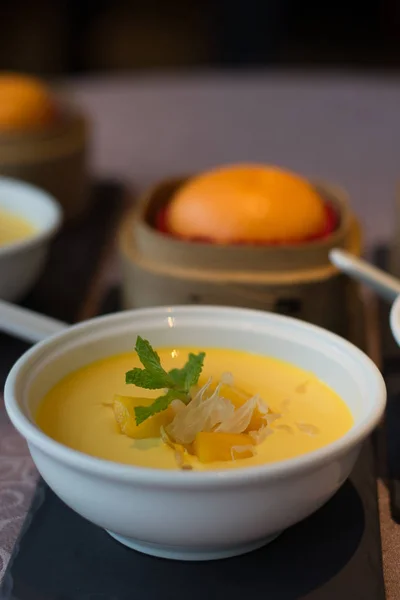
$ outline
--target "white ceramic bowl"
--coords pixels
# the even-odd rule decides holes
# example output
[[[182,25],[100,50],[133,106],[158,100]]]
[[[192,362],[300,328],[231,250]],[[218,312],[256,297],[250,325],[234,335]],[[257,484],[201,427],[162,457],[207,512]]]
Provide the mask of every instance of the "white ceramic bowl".
[[[21,241],[4,246],[0,246],[0,298],[7,300],[15,300],[23,296],[34,283],[40,274],[48,251],[49,242],[58,229],[61,223],[61,210],[55,200],[48,194],[36,187],[11,179],[0,177],[0,208],[11,212],[28,220],[35,227],[36,231],[33,235]]]
[[[233,308],[181,307],[144,309],[98,318],[73,327],[33,347],[13,367],[5,386],[6,407],[13,424],[27,440],[32,457],[44,479],[66,504],[128,546],[153,555],[186,560],[212,559],[240,554],[263,545],[288,527],[311,514],[327,501],[345,481],[352,469],[363,441],[377,424],[384,410],[386,395],[382,376],[370,359],[350,343],[324,330],[297,320],[263,312]],[[272,464],[242,469],[211,472],[170,471],[129,466],[98,459],[68,448],[47,437],[35,424],[32,415],[44,394],[66,374],[90,362],[113,354],[132,350],[138,334],[148,338],[156,346],[173,345],[234,348],[275,356],[312,371],[341,395],[352,411],[355,423],[351,430],[335,442],[312,453]]]

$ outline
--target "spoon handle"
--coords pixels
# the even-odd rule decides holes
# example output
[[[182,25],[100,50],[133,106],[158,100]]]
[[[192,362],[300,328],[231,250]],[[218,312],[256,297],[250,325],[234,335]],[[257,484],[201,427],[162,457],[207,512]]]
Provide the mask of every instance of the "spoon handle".
[[[35,343],[60,332],[67,327],[66,323],[54,319],[40,314],[25,308],[20,307],[1,300],[0,301],[0,330],[30,342]]]
[[[341,271],[353,278],[371,287],[382,297],[390,302],[394,301],[396,297],[400,295],[400,280],[386,273],[380,269],[371,265],[367,262],[354,256],[346,251],[338,249],[334,249],[330,251],[329,257],[332,263]]]

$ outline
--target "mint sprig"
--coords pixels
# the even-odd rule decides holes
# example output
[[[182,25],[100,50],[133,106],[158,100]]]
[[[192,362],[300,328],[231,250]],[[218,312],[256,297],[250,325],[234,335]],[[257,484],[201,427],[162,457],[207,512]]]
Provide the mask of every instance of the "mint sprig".
[[[147,406],[139,406],[135,407],[135,416],[137,425],[138,425],[146,420],[150,417],[159,412],[165,411],[173,400],[177,399],[177,393],[173,390],[168,390],[165,395],[158,397],[151,405]]]
[[[192,353],[189,354],[188,360],[183,368],[179,369],[172,369],[168,374],[173,380],[176,385],[190,391],[190,388],[197,384],[200,375],[202,370],[205,356],[204,351],[196,355]]]
[[[146,389],[163,389],[169,385],[169,381],[166,377],[161,374],[153,374],[145,369],[138,368],[134,368],[126,373],[126,383],[135,385],[138,387]]]
[[[187,361],[183,368],[179,369],[175,368],[167,372],[162,366],[159,356],[148,341],[138,336],[136,342],[135,350],[144,368],[134,368],[126,373],[125,380],[127,384],[132,384],[144,389],[165,389],[165,393],[157,398],[148,406],[141,406],[135,407],[136,424],[139,425],[156,413],[166,410],[173,400],[179,399],[187,404],[190,400],[190,389],[197,384],[202,371],[205,355],[204,351],[197,354],[190,353]]]

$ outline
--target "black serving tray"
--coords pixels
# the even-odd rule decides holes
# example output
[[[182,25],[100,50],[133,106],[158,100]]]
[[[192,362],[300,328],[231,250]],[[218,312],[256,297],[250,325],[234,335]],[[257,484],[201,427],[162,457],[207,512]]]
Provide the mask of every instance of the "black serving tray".
[[[286,531],[270,545],[241,557],[209,562],[190,563],[154,558],[125,548],[100,529],[73,512],[58,499],[43,481],[39,482],[34,499],[0,589],[0,600],[157,600],[244,599],[293,600],[301,598],[312,600],[381,600],[385,598],[382,564],[375,468],[374,447],[369,439],[350,478],[327,504],[308,519]],[[103,302],[100,312],[109,312],[118,307],[119,290],[111,290]],[[14,339],[15,348],[22,352],[25,345]],[[53,312],[52,316],[66,317]]]

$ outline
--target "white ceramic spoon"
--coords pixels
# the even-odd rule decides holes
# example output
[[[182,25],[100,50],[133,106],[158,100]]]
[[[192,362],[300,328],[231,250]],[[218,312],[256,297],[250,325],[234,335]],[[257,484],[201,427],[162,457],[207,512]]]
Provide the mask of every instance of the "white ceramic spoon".
[[[378,295],[392,303],[390,315],[390,324],[393,335],[400,346],[400,280],[363,260],[341,249],[332,249],[329,255],[330,261],[341,271],[353,278],[369,286],[376,291]]]
[[[351,277],[371,287],[382,297],[391,302],[393,302],[400,294],[400,280],[386,273],[380,269],[370,264],[366,261],[358,258],[351,254],[343,250],[337,249],[332,249],[329,255],[330,260],[337,268]]]
[[[0,330],[30,342],[36,343],[55,334],[60,332],[66,328],[68,324],[40,314],[25,308],[20,307],[1,300],[0,301]]]

